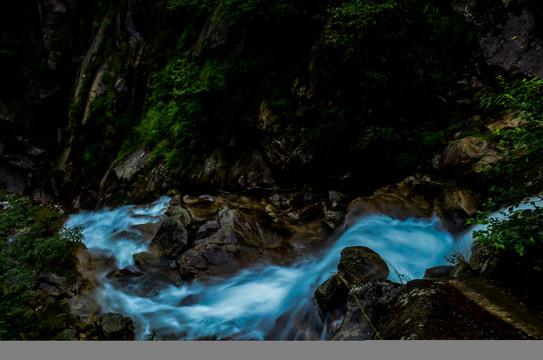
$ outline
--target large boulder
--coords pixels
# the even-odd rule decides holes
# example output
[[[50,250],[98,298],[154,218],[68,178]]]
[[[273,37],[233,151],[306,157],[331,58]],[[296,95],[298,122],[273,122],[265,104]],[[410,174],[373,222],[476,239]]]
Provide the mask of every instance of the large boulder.
[[[291,234],[284,228],[274,223],[270,216],[264,211],[256,209],[234,209],[226,206],[216,214],[215,220],[207,221],[198,228],[197,235],[202,236],[211,235],[198,239],[193,247],[181,255],[178,260],[181,276],[185,278],[191,277],[201,273],[210,274],[229,272],[240,268],[259,259],[268,259],[276,261],[281,260],[281,254],[288,250],[288,246],[282,240]]]
[[[341,258],[338,267],[338,272],[351,287],[354,286],[361,285],[373,280],[382,280],[387,278],[389,274],[389,270],[385,261],[374,251],[366,247],[360,246],[344,248],[341,253]]]
[[[491,339],[531,339],[537,331],[527,333],[506,317],[501,317],[498,313],[481,306],[478,300],[474,301],[459,287],[453,283],[445,281],[421,280],[413,280],[404,285],[377,280],[360,287],[356,287],[346,306],[346,314],[342,324],[331,340],[363,340],[380,338],[389,340],[400,339],[414,340]]]
[[[389,273],[388,267],[383,259],[375,252],[367,247],[359,246],[342,249],[340,261],[338,265],[338,273],[325,282],[316,289],[314,296],[321,309],[325,312],[334,310],[345,302],[347,295],[352,287],[362,285],[374,280],[383,280],[387,278]]]

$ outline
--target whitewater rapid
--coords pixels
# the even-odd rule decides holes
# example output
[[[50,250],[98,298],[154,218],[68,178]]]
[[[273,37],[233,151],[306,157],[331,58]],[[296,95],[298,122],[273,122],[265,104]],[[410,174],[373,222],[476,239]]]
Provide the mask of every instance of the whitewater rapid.
[[[96,295],[103,312],[116,312],[132,318],[135,322],[137,339],[144,340],[152,333],[162,339],[250,339],[267,340],[328,339],[329,329],[322,325],[313,296],[316,287],[326,280],[336,271],[342,249],[349,246],[366,246],[377,252],[389,264],[390,272],[389,279],[396,282],[422,278],[427,268],[448,263],[445,258],[456,251],[468,256],[472,241],[470,232],[456,238],[442,228],[438,218],[397,220],[383,215],[371,215],[361,219],[325,250],[309,254],[288,267],[271,264],[257,264],[227,277],[208,277],[188,283],[181,281],[159,283],[145,275],[129,279],[121,284],[103,275]],[[169,198],[163,197],[146,207],[127,206],[116,209],[82,213],[71,216],[66,226],[84,226],[84,242],[89,251],[114,257],[118,269],[134,266],[133,254],[148,250],[149,241],[138,229],[137,225],[159,222],[162,214],[166,211]]]

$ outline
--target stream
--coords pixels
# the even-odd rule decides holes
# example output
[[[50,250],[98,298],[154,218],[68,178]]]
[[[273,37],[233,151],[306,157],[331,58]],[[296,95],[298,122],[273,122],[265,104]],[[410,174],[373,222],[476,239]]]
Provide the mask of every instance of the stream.
[[[396,282],[422,278],[426,269],[434,266],[447,264],[445,257],[456,251],[469,258],[473,228],[455,238],[441,227],[438,218],[397,220],[383,215],[372,215],[360,219],[355,225],[348,229],[336,240],[331,239],[327,249],[307,254],[287,267],[260,263],[225,277],[211,276],[189,282],[161,280],[145,274],[120,282],[105,275],[108,271],[98,274],[100,286],[96,289],[96,299],[104,312],[115,312],[134,319],[137,340],[145,340],[152,334],[161,339],[190,340],[215,339],[258,340],[278,340],[329,339],[330,327],[336,325],[341,319],[327,326],[322,324],[313,295],[315,289],[336,271],[342,249],[349,246],[367,246],[381,255],[390,267],[389,279]],[[147,250],[150,242],[139,229],[139,225],[159,222],[168,205],[169,198],[163,197],[146,207],[126,206],[112,210],[106,209],[95,212],[83,212],[70,217],[66,226],[83,226],[84,243],[91,253],[108,256],[116,262],[111,269],[135,269],[133,255]]]

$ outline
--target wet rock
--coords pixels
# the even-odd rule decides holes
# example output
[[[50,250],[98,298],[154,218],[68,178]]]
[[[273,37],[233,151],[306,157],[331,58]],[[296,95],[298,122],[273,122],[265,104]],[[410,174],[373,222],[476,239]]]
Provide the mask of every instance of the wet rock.
[[[179,220],[179,218],[168,218],[162,222],[155,236],[151,241],[151,245],[157,248],[162,254],[175,258],[179,257],[186,249],[188,245],[188,234],[183,224]]]
[[[480,208],[480,196],[476,193],[468,189],[456,187],[446,187],[443,191],[439,199],[440,208],[442,213],[442,217],[446,219],[445,224],[448,230],[454,233],[458,232],[466,228],[466,220],[476,214],[476,210]]]
[[[404,219],[411,217],[424,218],[431,217],[433,212],[433,205],[428,202],[423,195],[416,192],[407,184],[402,182],[385,187],[378,190],[371,196],[367,197],[360,197],[352,201],[347,208],[348,213],[345,220],[346,226],[352,226],[360,217],[373,214],[384,214],[388,216]]]
[[[104,340],[134,340],[134,326],[132,320],[117,313],[107,313],[96,316],[94,320],[94,325],[99,335],[99,339]]]
[[[105,276],[108,278],[117,278],[115,279],[124,278],[131,278],[138,277],[143,275],[143,273],[135,271],[126,268],[124,269],[118,269],[114,270]]]
[[[336,273],[331,278],[327,280],[316,289],[314,295],[316,301],[320,308],[324,313],[331,312],[345,303],[349,289]]]
[[[373,280],[383,280],[387,278],[389,273],[389,268],[379,255],[369,248],[360,246],[344,248],[341,253],[341,259],[338,265],[338,273],[317,288],[314,295],[320,308],[325,312],[333,310],[345,302],[350,288],[362,285]]]
[[[160,262],[160,258],[159,257],[148,252],[141,252],[143,253],[138,253],[133,255],[133,258],[136,265],[145,266],[158,266]]]
[[[454,266],[450,265],[439,265],[441,266],[437,266],[427,269],[425,272],[423,279],[448,278],[447,277],[451,276],[451,274],[454,268]]]
[[[373,280],[379,280],[386,279],[389,274],[389,270],[384,260],[375,252],[367,247],[359,246],[349,247],[342,250],[341,257],[338,267],[338,272],[346,281],[350,286],[361,285]]]

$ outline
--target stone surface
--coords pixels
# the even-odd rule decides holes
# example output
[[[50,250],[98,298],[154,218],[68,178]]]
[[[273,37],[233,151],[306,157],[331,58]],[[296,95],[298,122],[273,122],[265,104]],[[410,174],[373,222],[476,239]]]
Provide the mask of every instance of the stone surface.
[[[451,274],[454,268],[454,266],[450,265],[439,265],[441,266],[437,266],[427,269],[424,274],[423,279],[448,278],[447,277],[451,276]]]
[[[99,334],[99,339],[104,340],[134,340],[134,326],[132,321],[130,318],[124,317],[120,314],[114,313],[107,313],[96,316],[94,320],[94,325]]]
[[[350,286],[361,285],[373,280],[382,280],[387,278],[389,274],[389,269],[384,260],[375,252],[367,247],[359,246],[355,246],[353,247],[347,247],[341,251],[341,258],[338,267],[338,272]]]
[[[385,281],[374,281],[362,287],[355,288],[353,294],[358,300],[358,304],[353,296],[348,300],[346,315],[342,325],[337,333],[333,336],[332,340],[364,340],[377,338],[373,328],[378,331],[380,338],[390,340],[414,340],[491,339],[530,339],[534,337],[496,315],[487,311],[477,302],[469,298],[455,286],[445,281],[421,280],[413,280],[404,285],[396,284]],[[361,306],[371,321],[372,327],[363,314]]]
[[[478,170],[482,169],[485,165],[494,164],[499,160],[498,152],[490,146],[487,140],[481,137],[469,136],[453,142],[447,146],[442,155],[437,166],[440,169],[454,172],[455,176],[462,175],[474,175]]]
[[[151,241],[151,245],[157,248],[164,255],[176,258],[180,256],[187,248],[189,240],[188,238],[188,234],[184,226],[179,220],[179,218],[168,218],[162,222],[155,236]]]
[[[361,217],[373,214],[384,214],[388,216],[404,219],[411,217],[424,218],[431,217],[433,212],[433,205],[428,202],[423,195],[416,192],[407,184],[403,182],[384,187],[378,190],[371,196],[367,197],[360,197],[354,200],[349,204],[345,221],[347,226],[352,226]]]
[[[379,255],[369,248],[360,246],[344,248],[341,253],[341,258],[338,267],[338,273],[333,276],[318,287],[314,294],[316,301],[323,312],[330,312],[344,303],[351,288],[362,285],[374,280],[383,280],[387,278],[389,270],[386,264]]]
[[[526,7],[518,13],[509,12],[504,26],[494,26],[498,31],[494,30],[482,40],[482,48],[487,64],[500,67],[502,69],[513,74],[520,74],[524,76],[532,76],[543,77],[543,46],[541,40],[533,37],[532,33],[535,23],[534,13]]]
[[[316,289],[314,295],[316,301],[320,308],[324,313],[332,311],[340,306],[345,303],[349,290],[345,284],[336,273],[331,278],[327,280]]]

